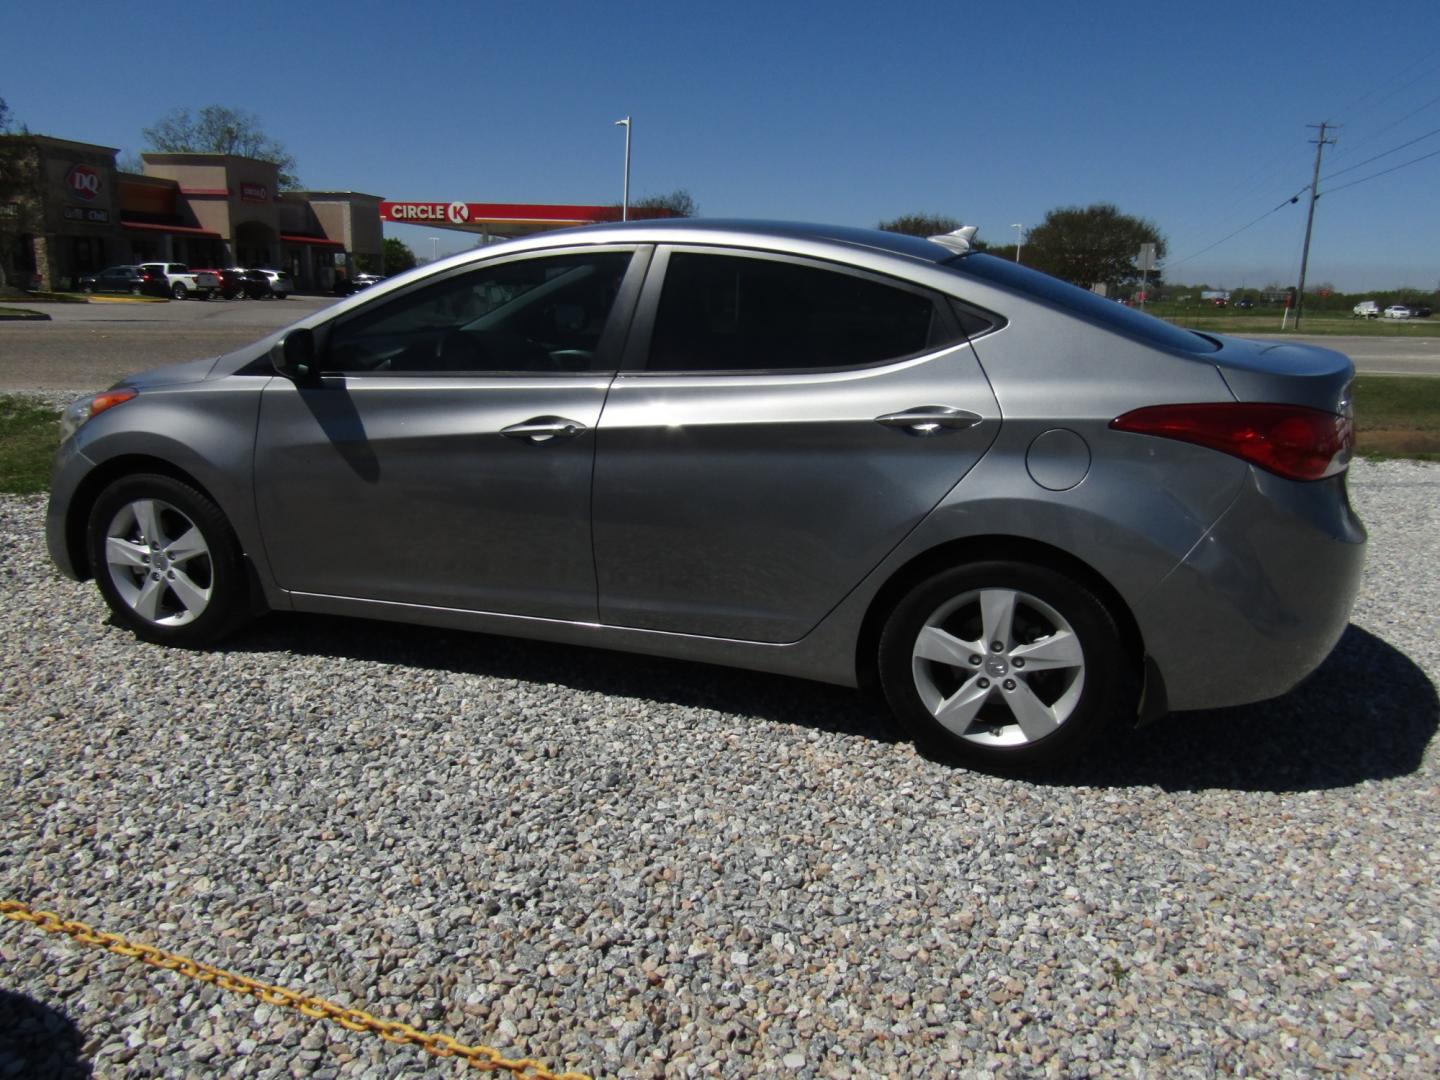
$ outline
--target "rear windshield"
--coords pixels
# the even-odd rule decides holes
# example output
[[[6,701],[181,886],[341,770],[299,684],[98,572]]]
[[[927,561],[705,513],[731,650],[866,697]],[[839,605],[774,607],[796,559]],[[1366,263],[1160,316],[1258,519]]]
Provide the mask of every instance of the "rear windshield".
[[[946,263],[949,268],[963,275],[1029,296],[1115,331],[1158,347],[1188,352],[1209,352],[1218,350],[1219,344],[1211,338],[1173,325],[1048,275],[996,256],[977,252],[955,257]]]

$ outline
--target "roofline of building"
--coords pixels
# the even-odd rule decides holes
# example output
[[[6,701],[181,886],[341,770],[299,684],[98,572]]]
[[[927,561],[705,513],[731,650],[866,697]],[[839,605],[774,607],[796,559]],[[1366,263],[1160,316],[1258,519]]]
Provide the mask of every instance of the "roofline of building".
[[[385,197],[364,192],[340,190],[316,190],[301,189],[283,191],[281,195],[294,195],[309,199],[318,198],[343,198],[347,199],[360,198],[381,202],[386,201]]]
[[[89,152],[102,152],[112,154],[119,154],[119,148],[111,147],[55,137],[37,133],[24,132],[0,135],[0,139],[17,142],[30,142],[60,148],[77,149]]]

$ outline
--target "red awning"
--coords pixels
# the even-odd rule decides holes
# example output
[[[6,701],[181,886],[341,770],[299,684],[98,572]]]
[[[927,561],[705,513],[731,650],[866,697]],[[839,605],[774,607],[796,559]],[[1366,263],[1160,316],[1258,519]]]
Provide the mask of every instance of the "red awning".
[[[122,220],[121,226],[128,229],[151,231],[216,239],[221,239],[220,233],[194,227],[129,221]]]
[[[285,234],[281,234],[280,238],[283,243],[316,245],[332,247],[343,250],[344,244],[322,238]]]

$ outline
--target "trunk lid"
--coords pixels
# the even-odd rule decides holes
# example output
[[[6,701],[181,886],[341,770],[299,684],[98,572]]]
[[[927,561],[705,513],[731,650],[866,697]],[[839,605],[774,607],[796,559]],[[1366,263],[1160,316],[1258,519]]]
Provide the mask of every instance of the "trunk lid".
[[[1220,349],[1203,357],[1214,364],[1238,401],[1292,404],[1344,415],[1349,415],[1350,384],[1354,376],[1354,365],[1348,357],[1337,351],[1316,346],[1284,342],[1265,342],[1215,335]]]

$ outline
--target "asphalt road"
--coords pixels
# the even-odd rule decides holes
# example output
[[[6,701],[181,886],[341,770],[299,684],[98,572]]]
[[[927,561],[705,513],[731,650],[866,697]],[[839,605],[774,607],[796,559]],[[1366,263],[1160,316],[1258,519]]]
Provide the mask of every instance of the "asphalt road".
[[[0,391],[46,390],[79,392],[103,388],[128,373],[170,363],[226,352],[271,333],[335,301],[321,297],[292,297],[283,301],[196,301],[139,303],[120,301],[43,305],[51,322],[0,322]],[[1342,351],[1353,359],[1359,372],[1373,374],[1440,375],[1440,337],[1427,339],[1350,336],[1301,337],[1253,334],[1257,340],[1300,341]]]
[[[1361,374],[1440,375],[1440,338],[1404,338],[1352,336],[1247,335],[1255,340],[1301,342],[1339,351],[1348,354]]]
[[[50,321],[0,321],[0,391],[46,390],[79,392],[104,388],[128,373],[193,358],[218,355],[265,336],[335,301],[319,297],[292,297],[282,301],[166,301],[158,302],[94,301],[90,303],[30,305],[52,316]]]

